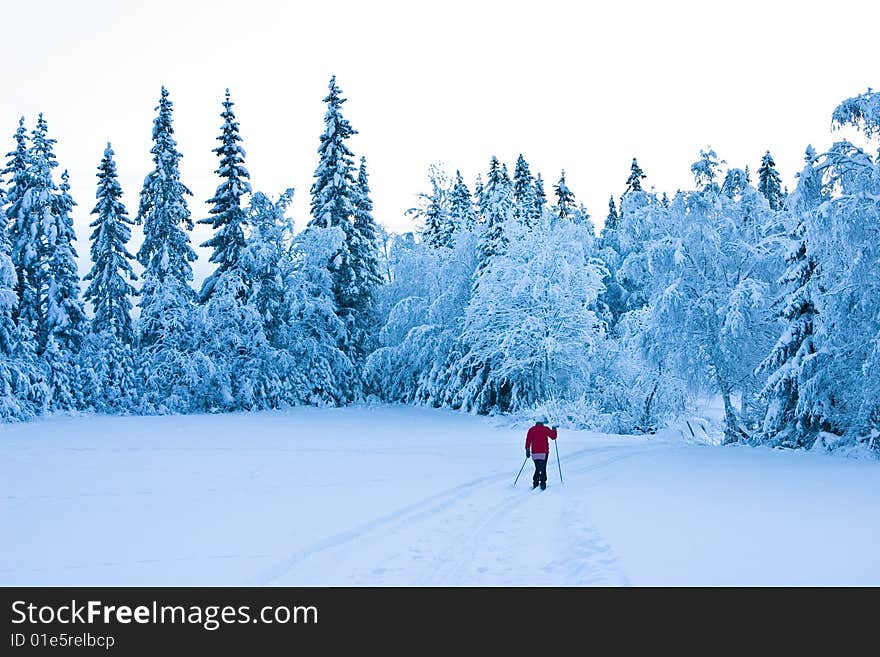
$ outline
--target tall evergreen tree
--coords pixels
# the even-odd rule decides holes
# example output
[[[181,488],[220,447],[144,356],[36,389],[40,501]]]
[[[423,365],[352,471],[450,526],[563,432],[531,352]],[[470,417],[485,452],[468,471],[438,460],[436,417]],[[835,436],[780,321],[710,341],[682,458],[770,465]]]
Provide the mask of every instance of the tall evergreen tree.
[[[351,255],[354,283],[350,305],[352,312],[353,361],[359,364],[370,350],[372,337],[375,336],[377,320],[374,309],[377,292],[382,283],[382,277],[379,260],[378,228],[372,214],[373,207],[370,192],[366,162],[366,158],[361,157],[357,181],[357,194],[354,205],[354,211],[349,250]]]
[[[485,204],[485,187],[482,180],[482,175],[478,173],[475,183],[473,195],[475,209],[478,215],[477,220],[478,223],[483,222],[485,218],[483,213],[483,209]]]
[[[535,180],[534,194],[535,198],[535,210],[538,217],[542,216],[547,204],[547,198],[542,177],[542,176],[539,172]]]
[[[80,286],[74,246],[75,236],[71,214],[75,203],[69,193],[70,187],[67,171],[62,174],[60,187],[55,184],[52,172],[58,165],[54,152],[55,139],[49,138],[46,119],[40,114],[35,128],[32,132],[29,159],[29,186],[22,200],[23,225],[28,227],[27,236],[23,241],[23,251],[28,257],[23,260],[23,268],[28,285],[23,288],[19,320],[35,330],[37,351],[47,366],[49,410],[69,410],[79,405],[82,391],[75,360],[82,345],[86,327],[86,317],[80,296]]]
[[[172,122],[173,104],[166,89],[163,85],[152,132],[154,169],[146,176],[140,198],[140,205],[136,223],[143,225],[144,240],[136,256],[144,268],[140,302],[139,337],[142,345],[151,345],[168,324],[169,314],[184,312],[184,307],[196,297],[190,285],[193,278],[191,263],[197,258],[186,232],[194,227],[185,197],[193,194],[180,180],[179,163],[182,156],[177,149]],[[182,326],[185,322],[181,319],[175,326]]]
[[[325,130],[320,138],[319,155],[319,162],[314,175],[315,180],[311,188],[311,219],[308,225],[322,227],[340,226],[347,233],[354,207],[356,185],[352,152],[346,144],[347,139],[358,133],[342,115],[341,108],[346,101],[333,75],[329,84],[329,94],[322,100],[328,105],[324,120]]]
[[[30,185],[29,163],[30,151],[24,117],[21,117],[14,137],[16,148],[7,154],[9,160],[1,175],[8,176],[9,184],[3,211],[4,234],[8,225],[9,254],[14,267],[15,279],[13,286],[15,297],[12,312],[15,318],[20,317],[22,308],[25,309],[25,322],[30,317],[32,331],[36,326],[39,308],[37,281],[34,276],[39,272],[38,259],[38,238],[41,233],[41,226],[37,217],[24,212],[24,199]],[[24,305],[21,301],[22,296],[28,300]]]
[[[108,142],[98,169],[97,203],[91,213],[97,217],[89,225],[94,229],[91,236],[91,257],[93,267],[83,280],[91,281],[83,297],[93,305],[94,315],[91,327],[93,333],[108,332],[125,344],[131,344],[134,338],[131,316],[131,297],[135,295],[135,289],[132,284],[137,278],[130,263],[135,257],[125,248],[131,237],[130,226],[134,224],[121,200],[122,191],[118,181],[114,152]]]
[[[163,85],[152,132],[153,145],[151,151],[155,168],[146,176],[140,197],[140,203],[136,223],[143,226],[144,240],[137,254],[137,258],[145,270],[159,282],[171,276],[184,284],[192,280],[191,264],[196,258],[186,231],[192,230],[193,224],[185,197],[193,194],[180,180],[179,164],[182,156],[177,149],[177,143],[173,136],[173,104],[166,89]]]
[[[615,203],[613,195],[609,197],[609,211],[604,225],[607,230],[617,230],[619,223],[619,215]]]
[[[777,211],[782,209],[785,198],[781,184],[781,180],[774,161],[768,149],[762,158],[761,166],[758,172],[759,177],[758,190],[767,200],[772,210]]]
[[[554,187],[556,202],[555,208],[556,216],[560,219],[574,220],[574,216],[577,211],[577,208],[574,194],[567,185],[565,178],[565,171],[563,170],[559,181]]]
[[[521,153],[516,162],[513,179],[513,196],[515,217],[522,223],[528,226],[533,225],[539,216],[535,195],[535,181],[528,164]]]
[[[624,194],[636,191],[642,191],[641,180],[647,177],[639,166],[636,158],[633,158],[631,166],[631,171],[626,183],[626,189]]]
[[[347,327],[351,310],[347,305],[351,297],[354,278],[350,248],[350,237],[352,230],[352,218],[358,193],[352,152],[345,143],[356,132],[342,115],[341,108],[346,101],[333,75],[329,84],[329,94],[322,100],[328,105],[324,120],[325,129],[320,138],[319,152],[319,162],[314,175],[315,180],[311,188],[311,219],[308,225],[320,228],[341,228],[346,236],[338,251],[330,260],[328,266],[333,282],[333,288],[338,314]]]
[[[609,210],[601,234],[604,245],[617,249],[616,241],[616,237],[619,227],[620,219],[613,195],[609,197]]]
[[[476,220],[473,202],[470,192],[459,170],[456,170],[455,182],[452,189],[450,197],[450,218],[454,229],[462,229],[469,230],[473,228]]]
[[[16,146],[7,170],[13,169],[13,186],[10,190],[10,229],[12,241],[12,258],[16,269],[18,302],[17,318],[20,323],[26,324],[36,340],[35,351],[40,354],[45,344],[46,335],[45,318],[45,266],[46,252],[44,232],[44,218],[51,216],[53,195],[58,191],[52,179],[52,169],[57,166],[52,149],[55,140],[48,138],[45,119],[40,113],[36,128],[31,132],[30,147],[23,132],[23,119],[16,134]]]
[[[241,200],[243,195],[252,193],[248,170],[244,167],[245,152],[240,143],[239,124],[232,109],[234,104],[231,100],[229,89],[226,89],[221,116],[223,120],[221,134],[217,138],[222,144],[213,150],[220,157],[220,166],[215,172],[220,176],[221,182],[214,195],[208,202],[214,205],[209,212],[211,216],[198,220],[199,224],[210,224],[215,231],[214,236],[202,244],[203,247],[214,247],[209,261],[217,264],[215,271],[204,280],[200,297],[205,301],[211,294],[218,277],[224,272],[238,264],[240,253],[245,243],[244,226],[246,222],[246,214]]]
[[[63,171],[61,178],[62,182],[53,203],[52,222],[46,228],[46,247],[48,252],[46,276],[47,280],[47,316],[46,320],[47,332],[52,335],[63,349],[75,354],[79,350],[87,328],[87,320],[80,294],[80,281],[76,262],[77,254],[73,245],[76,239],[71,213],[76,204],[69,194],[70,189],[68,171]]]
[[[509,239],[507,234],[509,223],[512,219],[513,208],[512,187],[511,182],[504,169],[497,158],[492,156],[486,184],[483,191],[483,202],[482,213],[485,223],[479,246],[479,272],[484,271],[490,264],[492,259],[506,250]]]

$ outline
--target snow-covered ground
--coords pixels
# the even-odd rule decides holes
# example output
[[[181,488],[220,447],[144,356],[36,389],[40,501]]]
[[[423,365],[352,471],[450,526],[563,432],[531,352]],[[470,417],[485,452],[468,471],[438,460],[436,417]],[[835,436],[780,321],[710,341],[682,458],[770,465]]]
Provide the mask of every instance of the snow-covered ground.
[[[674,431],[652,438],[561,431],[559,443],[564,483],[560,484],[556,459],[550,460],[548,490],[530,491],[531,461],[514,489],[512,484],[523,458],[524,429],[501,421],[438,410],[397,407],[362,407],[228,415],[64,418],[0,427],[0,585],[697,585],[880,585],[880,463],[819,454],[740,447],[726,448],[686,443]]]

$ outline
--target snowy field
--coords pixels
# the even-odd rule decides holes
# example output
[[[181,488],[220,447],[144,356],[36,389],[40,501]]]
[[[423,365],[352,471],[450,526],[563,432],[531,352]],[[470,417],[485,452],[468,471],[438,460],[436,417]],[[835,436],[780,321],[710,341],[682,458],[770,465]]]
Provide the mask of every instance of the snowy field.
[[[531,461],[514,489],[512,484],[524,456],[524,427],[440,410],[376,407],[197,416],[64,418],[0,427],[0,585],[880,585],[880,463],[818,454],[743,447],[721,448],[665,439],[561,431],[559,442],[564,481],[560,486],[556,458],[550,460],[548,490],[530,491]]]

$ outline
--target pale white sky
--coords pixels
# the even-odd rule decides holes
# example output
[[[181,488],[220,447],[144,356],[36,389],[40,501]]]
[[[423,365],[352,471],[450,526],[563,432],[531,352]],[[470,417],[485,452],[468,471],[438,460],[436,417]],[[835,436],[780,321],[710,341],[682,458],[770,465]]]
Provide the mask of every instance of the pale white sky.
[[[707,144],[731,165],[757,167],[764,150],[771,149],[786,184],[792,186],[808,142],[820,150],[842,135],[830,133],[830,114],[838,101],[880,84],[877,48],[880,2],[854,1],[843,4],[748,0],[710,5],[705,2],[613,2],[599,6],[551,0],[539,2],[292,2],[45,0],[37,3],[4,2],[0,42],[3,93],[0,97],[0,145],[8,152],[20,114],[32,125],[38,111],[45,112],[61,166],[70,169],[81,267],[87,269],[89,213],[94,205],[95,170],[107,140],[113,143],[127,206],[133,217],[142,181],[150,167],[150,133],[161,84],[171,91],[184,181],[196,193],[190,205],[195,219],[204,216],[216,185],[214,145],[220,126],[220,101],[227,85],[233,94],[254,188],[276,195],[290,185],[298,190],[293,213],[299,227],[305,224],[328,78],[334,73],[347,98],[346,115],[360,134],[351,140],[352,150],[368,157],[377,220],[395,232],[412,227],[404,212],[426,186],[427,166],[439,160],[462,170],[470,186],[494,153],[512,166],[520,151],[551,187],[564,167],[569,185],[601,226],[610,192],[619,195],[634,155],[648,175],[646,183],[671,192],[691,184],[689,166]],[[209,270],[206,253],[200,252],[197,281]],[[205,226],[191,236],[195,245],[207,238]],[[140,229],[135,229],[132,252],[140,242]]]

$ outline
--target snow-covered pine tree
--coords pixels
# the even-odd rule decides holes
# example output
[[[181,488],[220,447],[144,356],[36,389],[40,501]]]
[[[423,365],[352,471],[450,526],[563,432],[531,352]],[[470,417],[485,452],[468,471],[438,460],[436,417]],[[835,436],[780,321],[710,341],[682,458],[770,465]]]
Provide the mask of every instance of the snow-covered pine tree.
[[[631,171],[626,183],[626,188],[624,194],[631,192],[640,191],[642,190],[642,186],[641,182],[646,176],[638,164],[637,159],[633,158],[631,165]]]
[[[196,297],[190,286],[193,276],[191,263],[197,258],[186,232],[194,227],[185,197],[193,193],[181,182],[179,168],[181,156],[173,135],[173,104],[166,89],[163,85],[152,132],[153,145],[152,150],[154,168],[146,177],[140,196],[140,203],[136,223],[143,226],[144,239],[136,257],[144,268],[140,303],[141,315],[138,321],[138,335],[141,346],[149,346],[159,337],[159,325],[164,323],[161,318],[171,300],[180,311]]]
[[[329,94],[322,100],[328,105],[324,120],[325,129],[320,138],[319,152],[319,162],[314,175],[314,182],[311,188],[311,217],[308,226],[318,228],[340,228],[346,238],[339,244],[339,251],[327,260],[327,267],[332,277],[336,312],[346,328],[341,345],[346,354],[356,348],[349,333],[352,311],[350,304],[355,294],[355,274],[352,262],[351,243],[353,228],[353,219],[358,193],[353,154],[346,144],[347,140],[357,133],[343,116],[341,109],[345,100],[334,75],[329,82]]]
[[[565,220],[575,220],[575,215],[577,211],[577,207],[574,194],[567,185],[565,176],[565,172],[563,169],[558,183],[554,186],[554,190],[556,198],[555,211],[557,218]]]
[[[209,298],[217,278],[225,271],[236,265],[245,242],[246,213],[241,198],[252,191],[249,181],[250,175],[244,164],[245,152],[240,143],[242,139],[239,132],[239,124],[232,109],[234,105],[227,87],[223,104],[221,135],[216,138],[222,144],[213,150],[220,159],[219,168],[215,171],[221,179],[214,196],[208,201],[212,206],[209,217],[200,219],[198,223],[211,225],[216,234],[200,246],[214,248],[209,261],[217,264],[215,271],[205,279],[200,294],[202,302]]]
[[[121,200],[122,191],[118,181],[114,152],[108,142],[98,169],[97,203],[91,213],[97,217],[89,224],[93,228],[90,253],[93,267],[83,280],[90,282],[83,297],[92,304],[94,314],[91,324],[91,333],[84,348],[83,367],[84,385],[91,387],[91,394],[85,395],[89,405],[99,411],[116,412],[135,409],[137,395],[137,379],[135,369],[133,345],[135,336],[131,317],[132,303],[131,299],[136,293],[133,283],[137,279],[130,262],[135,257],[125,248],[131,237],[130,226],[134,224]]]
[[[166,89],[163,85],[152,132],[154,169],[146,176],[140,197],[140,204],[136,222],[143,225],[144,240],[136,256],[144,268],[140,293],[140,314],[136,326],[139,351],[139,374],[143,391],[142,400],[143,410],[149,412],[182,412],[190,409],[198,389],[209,376],[205,371],[211,368],[194,343],[201,336],[202,326],[194,306],[196,295],[190,284],[193,278],[191,263],[197,258],[186,232],[194,227],[185,197],[192,194],[180,179],[179,164],[181,157],[173,133],[173,104]]]
[[[478,275],[491,265],[491,261],[495,256],[504,252],[507,247],[508,239],[507,232],[513,217],[513,204],[511,182],[496,156],[492,156],[490,163],[490,167],[482,196],[483,202],[481,209],[484,225],[480,240],[479,251],[480,264],[478,270]]]
[[[547,198],[541,173],[539,172],[535,179],[534,191],[535,203],[535,211],[537,217],[542,217],[547,206]]]
[[[613,195],[609,197],[609,211],[604,223],[601,235],[604,244],[613,248],[615,240],[615,235],[619,227],[619,216],[614,199]]]
[[[531,226],[539,216],[535,195],[535,181],[532,175],[528,164],[521,153],[516,162],[513,179],[513,191],[514,213],[515,218],[526,226]]]
[[[378,229],[372,214],[373,208],[366,164],[366,158],[362,156],[359,167],[353,218],[349,239],[350,243],[349,249],[353,274],[353,286],[350,304],[352,311],[352,325],[353,351],[351,355],[355,364],[360,365],[365,357],[373,348],[378,319],[375,311],[376,294],[382,282],[378,252]],[[446,241],[447,245],[451,243],[451,234],[454,227],[447,213],[446,222],[450,236]]]
[[[35,353],[42,353],[46,338],[45,315],[45,268],[46,252],[43,221],[45,217],[51,216],[51,201],[58,188],[53,181],[51,169],[58,166],[51,148],[54,143],[46,134],[46,123],[41,114],[28,147],[22,118],[15,136],[17,148],[10,154],[11,159],[7,168],[14,175],[9,193],[9,207],[7,211],[10,222],[10,235],[12,242],[12,258],[16,269],[18,302],[16,317],[20,324],[26,324],[36,341],[34,348]]]
[[[481,223],[485,221],[483,211],[485,203],[485,187],[482,180],[482,175],[478,173],[475,182],[473,196],[473,203],[476,215],[476,223]]]
[[[779,282],[783,291],[777,304],[777,315],[786,323],[783,332],[770,353],[759,366],[758,373],[768,375],[762,393],[766,401],[766,410],[758,439],[769,444],[791,447],[810,447],[815,440],[818,431],[830,429],[815,412],[804,404],[800,390],[804,377],[804,364],[813,359],[816,349],[813,338],[816,309],[813,299],[816,292],[817,263],[806,242],[806,226],[810,214],[816,211],[825,196],[821,180],[821,173],[816,169],[816,152],[809,146],[806,156],[806,166],[799,175],[798,187],[789,199],[789,208],[795,222],[786,259],[788,268]],[[769,200],[766,191],[758,189]]]
[[[7,154],[10,159],[0,175],[8,177],[8,190],[0,189],[0,272],[0,419],[28,419],[44,410],[48,392],[45,383],[44,365],[36,356],[36,340],[29,322],[17,319],[20,308],[19,291],[28,278],[20,280],[14,258],[13,238],[19,246],[18,257],[27,262],[28,251],[36,248],[37,242],[30,243],[20,229],[31,225],[21,208],[29,185],[29,153],[27,133],[22,116],[15,134],[16,149]],[[39,228],[39,222],[32,227]]]
[[[476,222],[476,216],[473,201],[469,190],[461,175],[460,171],[456,170],[455,181],[450,196],[450,219],[453,226],[453,230],[472,230]]]
[[[128,251],[126,246],[131,237],[130,226],[135,224],[129,216],[121,199],[122,191],[118,181],[114,152],[109,142],[98,167],[97,203],[91,213],[95,218],[89,226],[94,229],[91,236],[91,257],[93,267],[83,280],[91,281],[83,297],[93,306],[92,333],[108,332],[125,344],[133,344],[134,338],[131,316],[132,305],[131,298],[137,293],[132,283],[138,279],[130,263],[134,258]]]
[[[48,284],[47,295],[47,331],[54,336],[62,348],[76,354],[88,329],[87,320],[81,297],[80,282],[76,261],[77,254],[73,244],[76,239],[71,213],[76,204],[70,195],[69,175],[66,169],[62,174],[59,192],[53,200],[52,222],[46,227],[44,219],[48,254],[46,279]]]
[[[785,195],[782,189],[780,176],[769,150],[765,152],[762,158],[761,166],[758,171],[759,179],[758,186],[758,190],[767,200],[772,210],[777,211],[782,209],[785,199]]]
[[[51,218],[48,224],[44,216],[44,227],[47,253],[46,272],[46,318],[47,346],[44,355],[50,370],[49,384],[52,388],[51,408],[57,410],[69,410],[82,405],[85,393],[82,385],[77,359],[88,329],[88,324],[82,300],[76,260],[77,255],[73,245],[76,238],[70,214],[75,204],[69,193],[70,187],[68,173],[64,170],[58,192],[53,199]]]
[[[25,196],[30,186],[30,149],[23,116],[18,122],[18,128],[15,132],[15,149],[6,154],[9,159],[1,174],[8,177],[9,187],[6,193],[6,202],[3,207],[3,217],[9,230],[8,234],[10,254],[15,272],[15,281],[14,288],[16,297],[13,315],[16,319],[24,315],[23,319],[30,322],[31,329],[35,329],[39,320],[39,275],[41,271],[39,260],[41,228],[40,219],[24,211]]]

